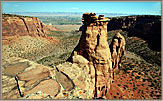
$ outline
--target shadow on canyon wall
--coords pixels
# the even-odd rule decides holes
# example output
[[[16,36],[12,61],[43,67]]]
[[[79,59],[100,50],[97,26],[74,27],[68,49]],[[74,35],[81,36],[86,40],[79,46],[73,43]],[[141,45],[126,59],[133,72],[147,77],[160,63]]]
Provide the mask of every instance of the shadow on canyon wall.
[[[129,37],[133,37],[133,36],[141,38],[147,41],[149,48],[154,51],[159,51],[160,53],[161,49],[161,16],[144,15],[140,16],[131,16],[123,17],[119,17],[109,18],[111,19],[109,23],[108,24],[108,31],[120,29],[123,31],[127,31]]]

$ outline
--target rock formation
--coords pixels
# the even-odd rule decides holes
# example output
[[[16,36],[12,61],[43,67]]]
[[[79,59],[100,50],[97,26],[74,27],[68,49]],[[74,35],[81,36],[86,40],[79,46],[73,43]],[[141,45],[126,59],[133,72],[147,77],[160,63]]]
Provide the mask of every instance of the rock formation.
[[[121,61],[123,54],[124,56],[125,44],[125,40],[123,36],[119,33],[117,33],[113,38],[113,39],[110,45],[110,48],[112,60],[112,67],[114,70],[118,70],[121,65]]]
[[[31,94],[37,93],[38,91],[42,91],[42,94],[46,96],[43,97],[49,96],[46,94],[51,94],[49,95],[54,96],[59,93],[60,87],[58,83],[57,83],[55,79],[50,78],[50,75],[51,77],[53,73],[53,69],[50,68],[45,66],[34,63],[28,60],[14,57],[10,58],[12,59],[7,60],[8,62],[3,65],[2,68],[2,86],[3,84],[2,91],[2,98],[5,99],[17,99],[21,97],[29,96]],[[4,72],[8,70],[11,70],[8,72]],[[41,98],[43,98],[42,96]],[[11,73],[12,72],[14,73]]]
[[[130,16],[120,17],[116,17],[110,18],[110,22],[108,24],[108,31],[114,30],[121,29],[125,31],[129,31],[128,36],[134,36],[139,37],[147,41],[148,43],[148,45],[152,50],[157,51],[161,51],[161,16],[145,15],[140,15],[138,16]]]
[[[45,36],[45,34],[47,31],[45,26],[38,18],[34,17],[4,17],[2,20],[2,28],[3,32],[2,35],[5,36],[12,36],[17,35],[24,36],[22,35],[38,36]]]
[[[11,57],[10,59],[4,60],[7,62],[3,62],[2,67],[2,99],[78,99],[80,98],[85,99],[89,99],[93,98],[91,90],[93,88],[90,75],[89,76],[88,69],[89,67],[85,65],[85,69],[80,68],[78,64],[74,63],[74,64],[67,62],[61,64],[56,67],[52,68],[35,63],[26,59]]]
[[[97,98],[105,97],[107,90],[111,89],[110,88],[110,86],[113,80],[113,74],[114,68],[119,68],[120,64],[121,58],[123,55],[124,50],[125,42],[124,38],[118,33],[113,39],[110,49],[107,40],[107,26],[109,19],[105,18],[104,19],[104,15],[100,15],[98,18],[96,15],[96,13],[84,13],[82,22],[83,22],[82,30],[82,34],[80,40],[78,44],[74,50],[71,56],[68,60],[74,63],[76,63],[76,59],[73,59],[78,56],[85,58],[88,62],[89,69],[91,76],[94,88],[94,97]]]
[[[10,41],[15,39],[12,39],[20,36],[24,36],[28,35],[34,37],[43,37],[49,39],[53,40],[52,39],[52,38],[47,36],[46,34],[50,33],[49,32],[49,30],[54,30],[56,29],[51,26],[46,25],[41,22],[38,18],[34,17],[17,17],[3,16],[2,19],[2,41],[4,44],[7,43],[12,42]]]

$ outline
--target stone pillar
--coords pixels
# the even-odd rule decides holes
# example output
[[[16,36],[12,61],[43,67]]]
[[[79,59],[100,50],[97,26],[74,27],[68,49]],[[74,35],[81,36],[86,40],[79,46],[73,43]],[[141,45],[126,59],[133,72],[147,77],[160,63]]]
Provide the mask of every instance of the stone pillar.
[[[105,95],[110,88],[110,86],[113,80],[112,54],[111,54],[109,46],[107,40],[107,25],[109,21],[109,19],[104,17],[104,15],[100,15],[98,18],[96,15],[96,13],[84,13],[82,19],[83,25],[82,34],[79,43],[74,50],[71,57],[68,59],[73,59],[71,58],[75,55],[80,55],[87,59],[89,61],[90,73],[92,78],[92,82],[95,84],[91,86],[94,86],[94,97],[96,98],[105,97]]]

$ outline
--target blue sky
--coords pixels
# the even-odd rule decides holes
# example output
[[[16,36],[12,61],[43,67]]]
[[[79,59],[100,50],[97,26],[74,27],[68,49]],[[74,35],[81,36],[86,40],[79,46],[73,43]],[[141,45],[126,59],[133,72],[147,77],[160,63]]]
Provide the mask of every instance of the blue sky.
[[[106,13],[116,13],[133,14],[140,14],[138,15],[144,14],[157,15],[161,15],[161,2],[2,2],[2,12],[4,13],[21,12],[84,12],[82,13],[87,12]]]

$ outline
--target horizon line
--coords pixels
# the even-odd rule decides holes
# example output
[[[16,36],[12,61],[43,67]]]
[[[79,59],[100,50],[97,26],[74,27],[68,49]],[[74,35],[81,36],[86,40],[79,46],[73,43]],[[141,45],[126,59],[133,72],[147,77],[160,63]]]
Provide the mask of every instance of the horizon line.
[[[6,13],[4,14],[17,13],[89,13],[87,12],[68,12],[60,11],[62,12],[55,11],[51,12],[53,11],[50,11],[46,12],[2,12],[2,14]],[[102,12],[92,12],[94,13],[98,13],[107,14],[111,14],[124,15],[160,15],[161,17],[161,14],[134,14],[120,13],[116,13]]]

